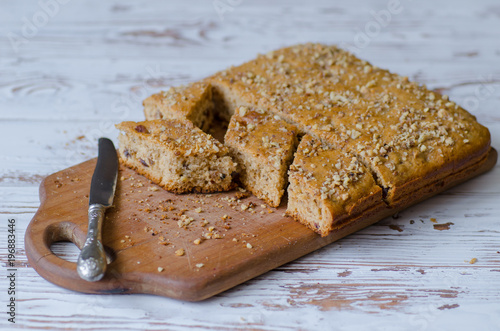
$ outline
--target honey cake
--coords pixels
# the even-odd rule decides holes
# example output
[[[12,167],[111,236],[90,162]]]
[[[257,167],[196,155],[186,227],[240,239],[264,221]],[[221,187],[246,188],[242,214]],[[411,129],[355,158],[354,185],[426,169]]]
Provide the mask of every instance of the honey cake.
[[[231,105],[254,105],[279,116],[297,127],[303,133],[308,133],[331,146],[353,154],[368,168],[383,189],[385,201],[391,205],[412,197],[412,193],[472,164],[483,162],[490,147],[490,135],[488,130],[477,122],[474,117],[447,97],[400,76],[378,68],[337,47],[318,44],[304,44],[278,50],[241,65],[220,72],[206,79],[214,88],[232,100]]]
[[[309,43],[276,50],[241,65],[229,68],[204,79],[201,83],[211,86],[211,95],[214,113],[224,118],[231,118],[239,107],[261,109],[296,127],[300,135],[307,134],[328,148],[353,156],[366,168],[382,191],[382,199],[389,207],[406,205],[415,200],[415,195],[441,183],[447,178],[484,162],[489,151],[491,138],[488,129],[478,123],[474,117],[448,97],[404,77],[379,68],[335,46]]]

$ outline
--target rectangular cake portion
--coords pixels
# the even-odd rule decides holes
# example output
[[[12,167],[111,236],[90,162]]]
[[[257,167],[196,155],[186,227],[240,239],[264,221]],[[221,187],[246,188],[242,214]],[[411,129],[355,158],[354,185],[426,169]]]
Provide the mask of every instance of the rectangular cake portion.
[[[171,119],[169,120],[157,120],[138,122],[123,122],[115,126],[122,132],[119,136],[119,154],[121,162],[145,176],[155,183],[170,191],[177,193],[226,191],[232,188],[232,182],[233,174],[236,170],[236,164],[228,154],[229,150],[218,141],[195,126],[190,121],[183,119]]]
[[[213,120],[213,112],[214,104],[212,100],[212,88],[207,82],[195,82],[185,86],[172,87],[168,90],[152,95],[143,101],[144,108],[144,112],[146,120],[163,119],[188,119],[204,131],[207,131]]]
[[[287,184],[287,170],[293,158],[293,154],[298,143],[297,136],[298,132],[296,127],[283,121],[279,116],[267,113],[260,109],[239,107],[232,117],[225,138],[225,145],[229,147],[231,153],[238,165],[239,178],[244,187],[273,207],[278,207]]]
[[[384,206],[382,199],[382,190],[375,182],[368,170],[361,164],[355,156],[349,153],[331,148],[309,135],[305,135],[299,145],[293,163],[290,167],[289,178],[287,214],[324,236],[328,235],[334,228],[342,224],[344,220],[353,218],[370,209]]]

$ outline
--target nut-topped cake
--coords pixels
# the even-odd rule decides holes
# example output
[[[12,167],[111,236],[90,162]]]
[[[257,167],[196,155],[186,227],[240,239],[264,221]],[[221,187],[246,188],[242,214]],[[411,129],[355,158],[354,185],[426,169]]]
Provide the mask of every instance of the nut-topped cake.
[[[171,120],[157,120],[138,122],[123,122],[115,126],[121,131],[119,138],[120,147],[119,152],[120,160],[125,164],[164,188],[175,193],[227,191],[232,187],[232,176],[236,169],[236,165],[228,154],[228,149],[215,139],[194,126],[192,122],[182,119],[175,119]]]
[[[298,131],[296,127],[283,121],[278,115],[272,115],[260,109],[247,108],[242,106],[238,108],[232,117],[224,140],[239,167],[240,179],[244,187],[271,206],[276,207],[280,204],[287,182],[287,171],[298,143],[297,137]]]
[[[240,105],[252,104],[281,117],[298,128],[303,133],[308,133],[333,147],[353,154],[367,166],[384,192],[385,200],[391,205],[402,203],[418,191],[457,171],[484,160],[490,147],[490,135],[488,130],[477,122],[473,116],[443,95],[430,91],[408,79],[378,68],[337,47],[318,44],[304,44],[275,51],[239,66],[228,69],[206,79],[215,89]]]
[[[470,114],[446,96],[428,89],[403,77],[372,65],[337,47],[311,43],[288,47],[268,53],[241,65],[229,68],[188,86],[160,93],[144,100],[146,118],[181,118],[189,120],[206,132],[213,117],[231,119],[225,141],[237,163],[242,185],[274,207],[278,205],[288,181],[285,170],[295,156],[290,172],[288,213],[322,235],[327,235],[338,224],[348,222],[363,211],[384,206],[389,209],[407,206],[442,185],[450,178],[469,171],[485,162],[490,148],[490,132]],[[349,176],[355,175],[347,185],[338,185],[337,176]],[[297,153],[293,156],[298,137],[304,136]],[[326,197],[322,184],[333,183]],[[264,159],[270,160],[269,152],[280,162],[266,163]],[[274,142],[269,136],[284,142]],[[306,150],[315,150],[312,156]]]

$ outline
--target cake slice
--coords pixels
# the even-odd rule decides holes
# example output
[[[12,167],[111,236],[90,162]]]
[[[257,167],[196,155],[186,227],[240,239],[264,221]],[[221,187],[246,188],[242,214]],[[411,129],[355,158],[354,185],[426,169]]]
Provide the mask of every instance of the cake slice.
[[[271,206],[276,207],[280,204],[287,182],[287,170],[293,158],[293,154],[298,143],[296,127],[287,123],[276,115],[272,115],[261,110],[244,107],[239,107],[232,117],[225,138],[225,143],[229,148],[231,154],[238,164],[239,178],[244,187]]]
[[[184,86],[172,87],[167,91],[160,92],[149,97],[143,101],[144,111],[146,120],[163,119],[188,119],[204,131],[207,131],[212,122],[214,104],[212,101],[212,88],[208,83],[202,82],[195,82]]]
[[[288,204],[286,213],[323,236],[328,235],[332,230],[341,225],[344,220],[351,220],[368,210],[375,208],[385,208],[382,198],[382,189],[377,185],[369,172],[352,154],[339,150],[333,149],[323,144],[309,135],[305,135],[300,143],[289,171]]]
[[[232,188],[232,176],[236,169],[236,164],[228,154],[228,149],[218,141],[195,126],[190,121],[183,119],[172,119],[168,120],[156,120],[140,122],[123,122],[115,126],[122,132],[119,136],[119,154],[121,162],[145,176],[155,183],[170,191],[177,193],[226,191]]]

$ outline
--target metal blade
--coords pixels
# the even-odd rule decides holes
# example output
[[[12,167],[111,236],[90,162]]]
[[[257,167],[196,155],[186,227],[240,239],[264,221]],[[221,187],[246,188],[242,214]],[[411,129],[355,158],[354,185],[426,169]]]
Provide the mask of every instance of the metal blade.
[[[100,204],[106,207],[110,207],[112,205],[116,187],[118,172],[118,159],[116,150],[112,141],[106,138],[100,138],[98,145],[98,158],[92,179],[89,198],[89,205]]]

